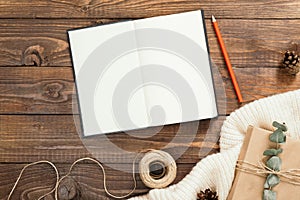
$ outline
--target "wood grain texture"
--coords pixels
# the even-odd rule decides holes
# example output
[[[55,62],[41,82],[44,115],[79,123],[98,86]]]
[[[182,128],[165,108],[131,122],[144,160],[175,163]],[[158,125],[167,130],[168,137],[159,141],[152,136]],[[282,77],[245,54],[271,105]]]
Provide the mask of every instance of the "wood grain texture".
[[[72,66],[67,35],[67,30],[82,27],[113,22],[117,20],[89,20],[85,19],[79,20],[10,20],[2,19],[0,22],[0,66]],[[282,52],[288,49],[293,50],[297,46],[292,43],[300,44],[299,32],[300,26],[300,20],[262,20],[218,19],[223,38],[227,47],[230,58],[234,67],[278,67],[283,57]],[[224,62],[210,20],[206,20],[207,30],[212,61],[218,66],[224,66]]]
[[[209,17],[213,14],[218,17],[227,18],[300,18],[300,15],[298,11],[300,7],[299,1],[295,0],[267,0],[263,1],[257,0],[252,1],[244,0],[237,1],[229,0],[216,0],[212,1],[208,0],[190,0],[186,1],[180,0],[153,0],[149,1],[141,0],[86,0],[82,1],[78,0],[53,0],[49,1],[43,0],[28,1],[24,0],[9,0],[11,1],[1,0],[0,3],[0,18],[140,18],[175,13],[193,10],[202,9],[206,10],[206,16]]]
[[[82,27],[91,26],[98,24],[113,22],[115,20],[104,20],[106,19],[98,20],[80,20],[82,21],[74,20],[18,20],[7,19],[3,20],[0,20],[0,43],[1,47],[0,52],[0,66],[22,65],[31,66],[71,66],[71,59],[69,51],[69,46],[67,36],[67,30]]]
[[[123,133],[96,136],[85,138],[81,137],[81,131],[79,121],[79,116],[65,115],[0,115],[0,138],[0,163],[7,163],[12,162],[16,163],[25,162],[32,162],[44,159],[60,163],[67,163],[72,162],[79,158],[87,156],[92,156],[97,158],[106,163],[132,163],[136,155],[136,152],[147,149],[163,149],[171,154],[174,158],[178,158],[177,163],[194,163],[209,154],[217,152],[219,148],[217,144],[221,125],[225,117],[219,117],[218,119],[204,120],[200,122],[192,122],[155,128],[151,128]],[[183,152],[183,156],[179,157]]]
[[[22,113],[31,114],[78,114],[78,110],[77,99],[75,93],[72,69],[68,67],[45,67],[41,68],[37,67],[0,67],[0,114]],[[249,102],[258,99],[271,95],[293,90],[298,89],[300,82],[300,77],[289,75],[284,69],[278,68],[234,68],[245,101]],[[219,114],[224,115],[230,113],[241,106],[237,101],[227,70],[222,67],[218,69],[214,67],[214,76],[219,110]]]
[[[40,164],[26,169],[11,199],[18,199],[22,200],[29,199],[36,199],[51,190],[55,182],[55,173],[51,167],[45,164]],[[93,199],[111,199],[105,193],[103,186],[103,175],[101,169],[89,161],[77,164],[71,174],[71,181],[74,182],[77,190],[76,200]],[[113,166],[105,166],[107,177],[107,188],[114,194],[119,195],[123,195],[131,191],[133,184],[132,174],[123,171],[117,170]],[[1,189],[0,198],[2,200],[6,199],[15,181],[21,170],[26,164],[0,164],[0,191]],[[178,173],[174,183],[179,182],[192,168],[195,164],[178,164]],[[136,174],[137,184],[137,188],[132,196],[145,193],[149,190],[142,182],[138,174]],[[61,175],[65,175],[70,167],[70,164],[56,164],[57,167]],[[119,164],[127,171],[132,170],[132,164]],[[60,187],[59,194],[63,194],[61,189],[67,186],[63,181]],[[48,200],[54,200],[53,196],[50,195],[45,198]]]
[[[75,102],[74,113],[78,113],[77,108],[77,100],[74,94],[74,82],[71,68],[31,68],[30,67],[24,68],[5,67],[0,69],[0,110],[4,113],[37,113],[41,114],[46,113],[51,114],[72,113],[74,101]]]
[[[262,68],[263,67],[280,67],[283,57],[283,53],[287,50],[297,50],[297,46],[300,45],[299,28],[300,30],[300,20],[223,20],[217,19],[227,50],[229,54],[232,65],[237,68],[244,67]],[[210,22],[207,22],[209,43],[209,48],[210,46],[212,60],[219,66],[223,66],[223,58],[219,49],[219,46]],[[286,27],[290,27],[288,33],[285,31]]]

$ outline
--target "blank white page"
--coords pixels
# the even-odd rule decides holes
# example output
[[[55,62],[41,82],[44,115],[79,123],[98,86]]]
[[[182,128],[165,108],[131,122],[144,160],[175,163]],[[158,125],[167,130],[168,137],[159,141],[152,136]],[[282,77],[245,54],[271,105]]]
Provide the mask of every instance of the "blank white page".
[[[149,123],[147,115],[144,95],[144,91],[138,87],[143,85],[140,69],[139,70],[140,63],[136,43],[135,33],[133,23],[131,21],[126,22],[88,28],[69,31],[69,36],[78,93],[83,131],[85,136],[129,130],[143,127],[147,127]]]
[[[150,115],[151,126],[184,122],[202,119],[211,118],[217,116],[217,111],[209,57],[207,49],[206,38],[201,10],[184,13],[138,20],[134,23],[136,31],[137,45],[139,48],[139,55],[140,59],[146,99],[147,110]]]

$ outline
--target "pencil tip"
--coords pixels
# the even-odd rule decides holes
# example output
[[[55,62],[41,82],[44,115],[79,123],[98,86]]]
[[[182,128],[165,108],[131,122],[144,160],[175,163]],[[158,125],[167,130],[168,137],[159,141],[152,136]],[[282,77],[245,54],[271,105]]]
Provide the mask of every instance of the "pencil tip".
[[[214,16],[212,14],[212,22],[216,22],[216,20]]]

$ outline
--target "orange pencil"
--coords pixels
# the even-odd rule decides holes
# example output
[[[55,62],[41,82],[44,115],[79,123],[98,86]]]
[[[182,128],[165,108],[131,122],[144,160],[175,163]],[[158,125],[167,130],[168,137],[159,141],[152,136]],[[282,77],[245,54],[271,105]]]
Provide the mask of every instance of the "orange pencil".
[[[243,102],[243,100],[240,89],[238,84],[233,70],[232,67],[228,54],[226,50],[225,45],[222,38],[217,22],[214,16],[212,16],[212,23],[217,37],[219,42],[220,47],[224,57],[225,62],[227,66],[227,68],[229,72],[232,82],[233,85],[239,102]]]

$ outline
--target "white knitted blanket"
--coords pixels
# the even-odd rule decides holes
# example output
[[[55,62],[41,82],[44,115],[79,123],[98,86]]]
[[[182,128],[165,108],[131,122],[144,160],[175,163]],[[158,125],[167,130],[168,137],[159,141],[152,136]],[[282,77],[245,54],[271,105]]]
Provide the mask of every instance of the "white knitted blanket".
[[[207,188],[215,189],[217,191],[220,200],[225,200],[229,192],[234,176],[235,166],[246,131],[249,125],[251,125],[271,130],[273,121],[284,122],[286,123],[289,129],[287,133],[291,137],[299,139],[300,137],[300,90],[289,92],[261,99],[246,105],[232,113],[226,119],[223,124],[220,135],[220,153],[209,156],[199,161],[189,174],[182,180],[178,183],[167,188],[161,189],[153,189],[146,195],[131,198],[131,200],[195,200],[198,192]]]

